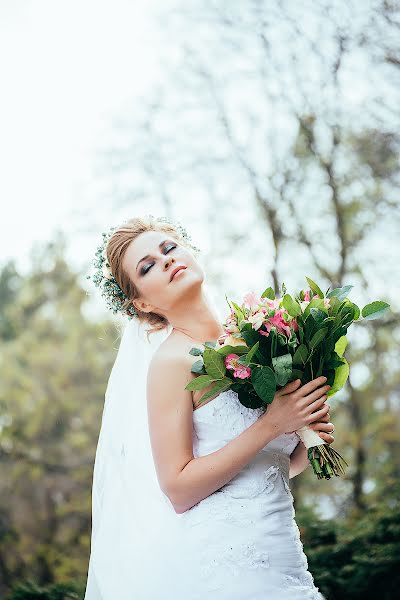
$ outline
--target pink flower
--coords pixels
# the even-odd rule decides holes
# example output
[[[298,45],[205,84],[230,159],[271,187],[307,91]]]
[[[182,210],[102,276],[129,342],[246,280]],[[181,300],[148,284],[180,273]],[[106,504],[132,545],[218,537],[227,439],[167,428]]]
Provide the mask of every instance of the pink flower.
[[[268,337],[270,333],[272,326],[272,325],[267,321],[263,323],[264,328],[265,326],[266,331],[263,331],[261,328],[259,331],[260,334],[265,336]]]
[[[276,310],[279,309],[280,303],[281,300],[278,298],[274,300],[268,299],[266,301],[268,308]]]
[[[297,318],[293,318],[291,322],[292,327],[295,332],[297,332],[299,329],[296,319]]]
[[[324,298],[324,304],[325,308],[331,307],[330,306],[330,299],[328,298]]]
[[[240,357],[236,354],[232,353],[225,356],[225,364],[227,369],[235,371],[233,373],[233,377],[244,379],[251,375],[251,371],[250,367],[247,367],[237,362],[237,359]]]
[[[218,337],[217,342],[219,345],[223,345],[225,340],[230,334],[227,332],[225,332]]]
[[[253,291],[245,294],[243,298],[243,305],[247,305],[250,309],[256,308],[260,303],[261,305],[261,300],[258,295],[256,295]]]
[[[261,326],[265,317],[265,313],[261,310],[256,312],[252,315],[248,316],[247,321],[251,323],[252,323],[252,328],[256,330],[258,330]]]
[[[309,301],[311,300],[310,295],[310,291],[308,290],[304,292],[304,301],[310,302]]]
[[[233,375],[237,378],[243,379],[247,378],[251,376],[251,371],[250,367],[247,367],[243,365],[239,365],[234,371]]]
[[[290,329],[289,322],[285,321],[282,315],[283,311],[283,309],[279,309],[274,316],[268,319],[270,323],[276,327],[280,332],[285,333],[289,338],[290,334]]]

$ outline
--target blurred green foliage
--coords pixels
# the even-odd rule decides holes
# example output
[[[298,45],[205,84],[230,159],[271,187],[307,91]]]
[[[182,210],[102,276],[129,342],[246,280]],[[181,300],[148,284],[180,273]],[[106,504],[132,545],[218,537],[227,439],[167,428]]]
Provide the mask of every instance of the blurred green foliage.
[[[12,263],[5,265],[0,274],[0,325],[2,377],[0,381],[0,456],[2,476],[0,483],[0,598],[17,581],[35,580],[40,585],[85,579],[90,545],[91,521],[91,490],[94,458],[101,420],[106,385],[119,343],[115,324],[97,319],[94,323],[85,317],[83,307],[88,296],[79,281],[79,274],[72,272],[64,258],[65,249],[63,240],[59,238],[38,249],[32,259],[32,270],[26,277],[20,276]]]
[[[353,517],[345,520],[329,521],[318,520],[311,510],[297,510],[297,518],[310,570],[318,587],[328,600],[374,600],[378,597],[382,600],[391,600],[398,597],[398,591],[400,584],[400,508],[397,503],[391,510],[378,505],[369,508],[368,512],[357,518]]]

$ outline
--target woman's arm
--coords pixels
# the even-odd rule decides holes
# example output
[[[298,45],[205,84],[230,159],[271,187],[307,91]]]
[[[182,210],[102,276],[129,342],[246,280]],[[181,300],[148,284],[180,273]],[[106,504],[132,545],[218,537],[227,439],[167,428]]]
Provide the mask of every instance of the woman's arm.
[[[183,389],[194,376],[190,371],[187,362],[180,357],[169,353],[154,355],[149,367],[147,382],[147,400],[150,438],[155,466],[160,487],[170,500],[177,514],[184,512],[225,485],[247,465],[264,446],[286,430],[285,425],[290,431],[311,422],[312,414],[315,418],[324,416],[329,408],[324,405],[326,388],[319,388],[326,380],[319,378],[302,387],[295,393],[298,385],[295,381],[286,385],[286,395],[281,391],[277,393],[267,412],[254,423],[222,448],[207,455],[195,458],[193,454],[193,407],[191,391]]]
[[[290,456],[289,478],[294,477],[303,472],[307,467],[311,465],[307,455],[307,450],[304,444],[300,441]],[[333,428],[333,424],[329,421],[330,417],[329,412],[325,416],[310,424],[310,427],[316,431],[321,438],[329,444],[334,441],[334,437],[329,433]]]
[[[266,444],[282,433],[281,428],[274,419],[266,418],[267,414],[261,416],[257,421],[222,448],[207,455],[195,458],[193,454],[193,405],[191,392],[184,389],[186,385],[193,377],[187,363],[178,356],[167,355],[154,356],[150,364],[147,382],[147,400],[151,445],[160,488],[167,495],[177,514],[184,512],[226,484],[246,466]]]

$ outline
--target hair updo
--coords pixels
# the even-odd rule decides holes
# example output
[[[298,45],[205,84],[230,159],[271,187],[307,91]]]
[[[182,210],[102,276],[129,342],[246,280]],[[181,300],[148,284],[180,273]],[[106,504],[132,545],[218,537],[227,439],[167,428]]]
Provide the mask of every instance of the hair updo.
[[[128,316],[134,311],[138,320],[149,325],[148,334],[165,329],[169,325],[168,321],[164,316],[154,312],[147,312],[141,311],[133,305],[133,300],[137,299],[140,295],[139,291],[123,267],[123,258],[130,243],[134,240],[142,233],[150,231],[157,231],[166,233],[180,244],[188,248],[196,253],[199,249],[194,246],[188,241],[190,238],[179,225],[175,225],[160,218],[156,219],[151,215],[144,217],[139,217],[131,218],[115,229],[107,242],[105,249],[105,253],[113,276],[118,285],[126,297],[123,301],[119,312]]]

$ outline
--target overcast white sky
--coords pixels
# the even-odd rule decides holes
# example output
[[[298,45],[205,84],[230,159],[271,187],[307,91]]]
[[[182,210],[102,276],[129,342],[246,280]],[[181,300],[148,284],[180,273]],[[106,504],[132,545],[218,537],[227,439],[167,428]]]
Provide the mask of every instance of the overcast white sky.
[[[0,195],[3,217],[2,234],[0,238],[0,263],[11,257],[17,257],[19,266],[23,269],[33,240],[48,240],[52,229],[60,223],[65,231],[72,232],[77,225],[70,212],[81,206],[87,187],[91,185],[94,153],[112,118],[121,106],[138,101],[157,77],[159,51],[155,16],[159,3],[155,0],[138,1],[130,0],[0,0],[0,66],[2,91],[0,97]]]
[[[3,219],[2,234],[0,238],[0,264],[10,257],[17,257],[20,270],[29,265],[26,258],[34,240],[46,241],[51,238],[52,230],[57,227],[69,234],[83,233],[73,245],[69,257],[79,263],[79,258],[92,256],[95,239],[87,235],[88,222],[109,223],[110,207],[97,205],[95,215],[82,216],[87,206],[97,200],[96,187],[99,183],[94,168],[98,148],[104,147],[115,116],[135,113],[135,105],[142,107],[147,94],[162,75],[161,61],[167,51],[173,52],[174,43],[160,33],[157,15],[175,4],[173,0],[0,0],[0,67],[2,90],[0,97],[0,197]],[[365,69],[357,68],[344,88],[347,106],[359,104],[362,97],[368,97],[368,87],[373,77],[373,72],[364,78]],[[146,212],[159,213],[151,200],[146,205]],[[382,250],[387,255],[385,244],[377,244]],[[118,220],[113,206],[113,223]],[[191,188],[192,201],[196,190]],[[393,268],[389,260],[388,268]]]

